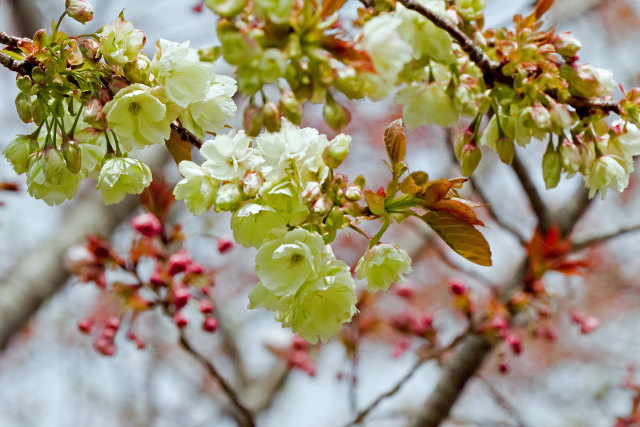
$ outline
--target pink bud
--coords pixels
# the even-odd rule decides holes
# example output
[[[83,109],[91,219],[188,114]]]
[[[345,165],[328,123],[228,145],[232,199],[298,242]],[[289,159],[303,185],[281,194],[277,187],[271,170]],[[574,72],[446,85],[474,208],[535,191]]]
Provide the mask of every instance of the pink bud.
[[[207,332],[211,332],[211,333],[216,331],[218,327],[218,320],[212,317],[206,317],[202,325],[202,329]]]
[[[115,332],[120,326],[120,319],[116,316],[111,316],[106,320],[105,324],[105,328],[114,330]]]
[[[505,340],[511,348],[515,355],[516,354],[521,354],[522,352],[522,344],[521,337],[516,333],[508,333],[505,338]]]
[[[187,287],[183,286],[176,286],[173,292],[173,302],[176,308],[180,309],[186,305],[190,297],[190,293]]]
[[[415,291],[412,287],[406,286],[397,286],[395,289],[396,294],[401,297],[406,299],[410,299],[414,297],[415,293]]]
[[[142,213],[133,218],[130,223],[131,227],[139,233],[144,236],[148,238],[153,238],[160,235],[162,233],[163,227],[161,222],[154,214],[150,213]]]
[[[94,325],[94,323],[92,319],[88,318],[83,318],[78,322],[77,326],[79,330],[81,333],[88,334],[92,332]]]
[[[496,330],[501,331],[505,330],[508,326],[508,322],[504,316],[497,315],[492,317],[490,323],[489,322],[489,327]]]
[[[188,266],[191,262],[189,255],[185,250],[181,250],[173,254],[168,258],[169,268],[168,273],[172,276],[182,272],[186,271]]]
[[[173,320],[177,327],[180,329],[184,328],[188,323],[188,321],[186,317],[180,312],[176,312],[173,317]]]
[[[146,346],[145,342],[139,338],[137,338],[135,342],[136,342],[136,344],[137,348],[141,350],[145,348]]]
[[[508,364],[505,362],[501,362],[499,365],[499,372],[502,374],[507,374],[509,370]]]
[[[204,314],[207,314],[212,313],[213,309],[213,304],[211,301],[205,300],[201,300],[199,303],[199,307],[200,311]]]
[[[219,253],[224,253],[233,248],[234,244],[234,243],[231,239],[222,237],[220,239],[219,237],[217,244]]]
[[[188,274],[193,274],[198,275],[203,273],[203,268],[201,264],[196,262],[194,262],[188,266],[187,271]]]
[[[412,331],[415,335],[422,336],[427,332],[432,329],[433,317],[430,315],[423,315],[413,319],[412,326]]]
[[[104,337],[100,337],[94,341],[93,347],[101,354],[105,356],[112,356],[116,353],[116,348],[113,340]]]
[[[153,286],[158,287],[162,287],[166,286],[166,283],[163,278],[160,272],[156,271],[157,272],[154,272],[150,278],[150,282]]]
[[[459,296],[464,294],[466,291],[466,287],[460,282],[456,280],[452,280],[449,282],[449,286],[452,293]]]
[[[599,320],[595,317],[591,316],[587,316],[582,322],[581,327],[581,333],[586,334],[588,334],[592,332],[599,327]]]

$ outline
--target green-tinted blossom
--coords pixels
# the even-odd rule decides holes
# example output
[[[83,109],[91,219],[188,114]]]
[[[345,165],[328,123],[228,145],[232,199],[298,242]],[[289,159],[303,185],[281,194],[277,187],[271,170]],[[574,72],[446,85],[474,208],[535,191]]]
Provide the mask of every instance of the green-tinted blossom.
[[[126,194],[139,194],[151,183],[152,177],[151,172],[148,166],[139,160],[125,157],[115,157],[106,161],[103,165],[98,178],[98,187],[106,204],[112,204],[117,203],[123,199]]]
[[[411,260],[406,252],[396,245],[385,243],[381,243],[368,250],[359,261],[356,267],[359,279],[366,279],[368,283],[368,289],[373,292],[380,290],[386,290],[395,282],[404,280],[404,275],[412,272],[411,266]]]

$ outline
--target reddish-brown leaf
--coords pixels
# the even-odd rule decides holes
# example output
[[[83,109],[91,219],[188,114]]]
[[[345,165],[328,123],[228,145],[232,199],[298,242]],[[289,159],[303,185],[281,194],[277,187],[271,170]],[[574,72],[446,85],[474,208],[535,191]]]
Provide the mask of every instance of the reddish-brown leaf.
[[[169,139],[165,141],[165,143],[171,155],[176,163],[177,164],[184,160],[191,160],[191,147],[190,143],[182,139],[178,133],[172,130]]]
[[[483,266],[492,266],[491,251],[488,243],[482,234],[475,228],[464,220],[456,216],[446,212],[440,211],[430,211],[421,217],[453,250],[466,259],[476,264]]]
[[[463,201],[454,199],[446,199],[438,202],[431,206],[430,209],[434,210],[447,212],[463,220],[471,225],[479,225],[484,226],[483,222],[477,218],[477,215],[471,206]]]

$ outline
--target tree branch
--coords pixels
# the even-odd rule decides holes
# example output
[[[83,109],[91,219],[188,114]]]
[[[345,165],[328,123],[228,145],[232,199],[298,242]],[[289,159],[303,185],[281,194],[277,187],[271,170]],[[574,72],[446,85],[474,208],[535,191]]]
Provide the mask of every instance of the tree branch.
[[[180,331],[180,336],[179,341],[183,348],[204,366],[209,374],[216,379],[235,408],[236,419],[241,427],[254,427],[255,423],[253,419],[253,414],[241,403],[237,394],[230,385],[219,373],[212,363],[194,349],[186,338],[184,332]]]
[[[171,122],[171,129],[177,133],[183,140],[193,145],[199,149],[202,147],[203,143],[198,137],[191,132],[185,128],[178,122]]]
[[[33,69],[33,65],[25,61],[19,61],[12,58],[12,57],[1,51],[0,52],[0,65],[4,66],[4,67],[21,75],[25,75],[31,73],[29,72]]]
[[[440,28],[447,32],[452,38],[479,68],[483,74],[485,83],[490,87],[496,82],[513,86],[515,79],[511,76],[507,76],[502,73],[502,65],[492,61],[475,42],[445,16],[431,10],[414,0],[396,0],[408,9],[415,11],[423,16]],[[601,111],[620,113],[618,103],[607,99],[599,98],[586,98],[571,97],[565,102],[573,107],[579,112],[594,109],[603,110]],[[549,93],[547,94],[555,98],[554,94]]]
[[[622,236],[622,235],[640,230],[640,224],[633,225],[621,228],[612,232],[596,236],[587,237],[577,241],[573,243],[571,251],[578,251],[582,250],[599,243],[604,242],[611,239]]]
[[[466,331],[465,333],[455,338],[450,344],[445,347],[433,349],[420,356],[409,371],[397,382],[395,386],[376,398],[371,404],[361,411],[358,414],[354,420],[346,426],[348,427],[362,423],[368,414],[380,404],[383,400],[396,394],[407,381],[413,376],[420,366],[421,366],[426,362],[440,357],[445,353],[451,350],[457,346],[467,334]]]
[[[20,42],[30,42],[31,40],[26,38],[18,37],[10,35],[4,32],[0,31],[0,44],[2,44],[14,47],[18,47]]]

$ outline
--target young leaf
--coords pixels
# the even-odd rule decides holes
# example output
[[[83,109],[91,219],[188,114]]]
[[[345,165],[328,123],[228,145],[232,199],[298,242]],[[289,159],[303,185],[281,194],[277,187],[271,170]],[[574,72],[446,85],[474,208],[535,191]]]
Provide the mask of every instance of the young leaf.
[[[488,243],[482,234],[475,228],[464,220],[447,212],[437,211],[431,211],[420,217],[425,223],[431,227],[453,250],[466,259],[476,264],[483,266],[492,266],[490,247]]]
[[[425,190],[426,186],[429,182],[429,178],[428,174],[422,171],[417,171],[419,172],[414,172],[404,179],[400,185],[400,189],[403,193],[407,194],[414,195],[421,193]]]
[[[384,216],[386,213],[384,204],[386,198],[374,192],[367,190],[364,194],[365,201],[366,201],[370,211],[374,214],[380,216]]]

